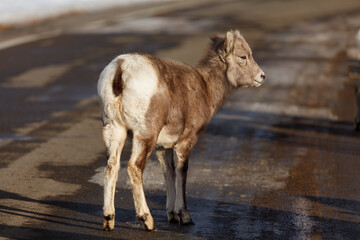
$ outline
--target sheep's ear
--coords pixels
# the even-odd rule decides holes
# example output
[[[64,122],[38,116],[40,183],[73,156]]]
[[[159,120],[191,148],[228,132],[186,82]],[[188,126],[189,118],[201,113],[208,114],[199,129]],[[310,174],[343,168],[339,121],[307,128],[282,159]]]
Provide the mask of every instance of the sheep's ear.
[[[222,46],[218,49],[218,53],[221,60],[221,61],[225,62],[225,59],[228,54],[232,51],[234,43],[234,34],[232,31],[228,31],[225,36],[226,37],[222,38]]]
[[[237,37],[241,38],[242,37],[240,31],[239,30],[235,30],[234,35]]]
[[[224,49],[226,53],[227,54],[228,54],[232,51],[234,44],[234,33],[232,31],[228,31],[226,34],[224,44]]]

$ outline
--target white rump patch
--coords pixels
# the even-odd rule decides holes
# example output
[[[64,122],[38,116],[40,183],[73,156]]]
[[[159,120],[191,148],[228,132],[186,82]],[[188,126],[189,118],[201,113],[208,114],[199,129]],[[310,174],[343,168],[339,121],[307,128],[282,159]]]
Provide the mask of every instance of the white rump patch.
[[[132,54],[125,54],[117,57],[109,64],[106,67],[101,74],[98,83],[98,93],[103,111],[103,117],[105,118],[123,120],[122,124],[126,125],[127,129],[144,129],[146,121],[145,116],[152,97],[155,93],[157,89],[158,79],[156,71],[147,57],[142,55]],[[121,94],[116,97],[113,92],[113,81],[118,65],[118,60],[123,59],[121,66],[122,70],[123,89]],[[121,102],[121,110],[120,107],[119,102]],[[122,113],[120,117],[120,112]]]
[[[158,79],[156,71],[151,64],[150,60],[145,56],[128,54],[130,55],[122,55],[117,58],[124,60],[122,67],[123,72],[122,77],[124,84],[122,95],[121,93],[122,99],[123,113],[125,117],[126,124],[130,129],[145,130],[146,121],[145,117],[152,97],[155,93],[157,91]]]

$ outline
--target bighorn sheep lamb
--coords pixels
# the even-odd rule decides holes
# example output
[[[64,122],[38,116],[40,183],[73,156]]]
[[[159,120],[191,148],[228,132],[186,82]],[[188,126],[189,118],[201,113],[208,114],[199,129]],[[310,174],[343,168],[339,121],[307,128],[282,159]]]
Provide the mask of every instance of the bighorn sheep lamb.
[[[146,161],[154,147],[164,173],[167,189],[167,195],[166,208],[168,221],[183,224],[191,224],[192,220],[186,205],[185,193],[189,154],[207,124],[233,89],[239,87],[259,87],[265,79],[264,73],[254,60],[250,48],[241,33],[237,30],[227,32],[225,36],[214,35],[205,55],[199,62],[196,68],[167,60],[163,60],[147,54],[126,54],[116,57],[103,71],[100,76],[97,87],[102,111],[103,129],[103,136],[109,156],[105,172],[104,189],[104,230],[110,230],[114,228],[115,217],[114,196],[120,163],[120,157],[128,131],[133,133],[132,152],[127,169],[132,187],[137,216],[143,223],[146,230],[152,230],[154,226],[154,221],[146,202],[143,186],[142,177]]]

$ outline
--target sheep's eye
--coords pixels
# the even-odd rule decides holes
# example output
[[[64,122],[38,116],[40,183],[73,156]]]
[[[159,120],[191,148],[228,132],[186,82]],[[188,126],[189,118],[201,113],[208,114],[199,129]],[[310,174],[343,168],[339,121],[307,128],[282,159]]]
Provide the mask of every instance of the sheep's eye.
[[[240,56],[239,58],[242,60],[246,60],[248,58],[245,56]]]

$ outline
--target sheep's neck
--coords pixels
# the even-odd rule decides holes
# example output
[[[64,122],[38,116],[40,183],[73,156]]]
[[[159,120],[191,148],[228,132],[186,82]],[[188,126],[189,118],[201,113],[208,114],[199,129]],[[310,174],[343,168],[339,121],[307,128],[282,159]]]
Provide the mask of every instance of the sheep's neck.
[[[223,104],[226,99],[230,94],[233,87],[229,82],[226,75],[227,65],[221,61],[217,54],[208,53],[204,58],[200,60],[199,64],[197,65],[196,69],[201,75],[207,87],[207,92],[209,96],[210,101],[211,115],[214,115]]]

